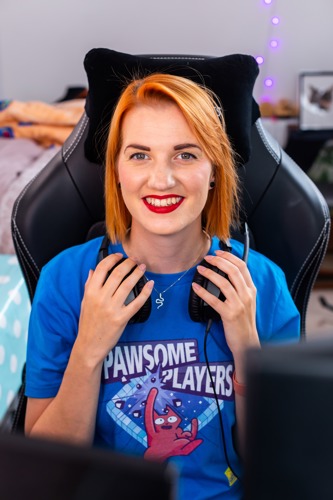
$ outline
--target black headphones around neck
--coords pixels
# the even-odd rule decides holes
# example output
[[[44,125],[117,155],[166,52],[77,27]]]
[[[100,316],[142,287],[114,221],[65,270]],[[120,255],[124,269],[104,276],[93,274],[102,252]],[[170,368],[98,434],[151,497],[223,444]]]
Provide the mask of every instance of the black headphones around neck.
[[[188,308],[191,319],[195,322],[207,322],[210,320],[220,320],[219,314],[196,294],[191,287],[190,290]],[[193,281],[198,284],[223,301],[226,299],[217,286],[196,271]],[[138,312],[130,319],[129,323],[142,323],[148,320],[151,310],[151,299],[150,296]],[[127,298],[125,304],[129,303],[140,294],[146,282],[145,278],[141,277]],[[108,256],[108,249],[110,241],[106,234],[102,241],[98,254],[97,263]],[[244,227],[244,250],[242,260],[247,263],[249,247],[249,233],[247,224],[245,222]],[[228,276],[216,267],[209,264],[203,259],[199,264],[213,270],[228,279]],[[225,242],[220,239],[219,246],[221,250],[231,252],[232,248],[229,241]],[[109,272],[108,276],[115,267],[125,260],[123,257]],[[132,272],[130,272],[124,279]]]

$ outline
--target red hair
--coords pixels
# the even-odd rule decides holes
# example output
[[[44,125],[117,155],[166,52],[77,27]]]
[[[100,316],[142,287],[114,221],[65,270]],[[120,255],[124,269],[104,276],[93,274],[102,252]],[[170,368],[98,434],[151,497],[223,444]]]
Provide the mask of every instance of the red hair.
[[[142,79],[133,80],[124,90],[115,109],[111,122],[108,136],[106,154],[105,185],[106,226],[111,242],[123,241],[127,230],[131,224],[131,216],[125,205],[118,187],[117,170],[117,161],[122,145],[122,125],[125,115],[137,105],[170,102],[175,104],[183,114],[200,145],[212,164],[215,183],[215,187],[209,191],[208,198],[202,214],[202,227],[211,236],[215,235],[224,241],[230,236],[230,227],[236,223],[238,218],[238,179],[234,157],[234,153],[225,130],[224,118],[217,98],[213,93],[188,79],[167,74],[152,74]]]

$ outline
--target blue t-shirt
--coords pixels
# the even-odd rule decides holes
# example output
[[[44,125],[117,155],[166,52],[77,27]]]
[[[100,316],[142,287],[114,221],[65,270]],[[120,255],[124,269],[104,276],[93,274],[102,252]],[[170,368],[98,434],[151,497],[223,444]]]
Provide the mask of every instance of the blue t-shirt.
[[[146,272],[146,278],[155,280],[155,288],[151,294],[152,308],[147,322],[127,325],[118,343],[105,359],[102,371],[94,444],[127,453],[148,457],[156,455],[173,463],[179,471],[178,500],[238,499],[242,498],[242,486],[236,475],[241,474],[241,467],[232,439],[232,431],[235,421],[234,396],[232,378],[234,367],[232,355],[226,343],[222,322],[213,322],[207,341],[207,354],[222,416],[227,459],[224,450],[218,410],[204,356],[205,324],[192,322],[188,312],[189,294],[195,271],[194,267],[163,294],[164,302],[161,308],[158,293],[167,289],[183,273],[160,275]],[[28,339],[26,395],[35,398],[47,398],[56,396],[77,334],[81,302],[89,269],[95,268],[101,237],[81,245],[65,250],[43,268],[38,284],[32,307]],[[299,336],[299,314],[290,296],[284,275],[280,268],[259,253],[250,249],[248,267],[257,290],[257,327],[261,342],[296,340]],[[232,252],[241,258],[243,250],[242,243],[232,240]],[[110,245],[110,252],[124,252],[121,245]],[[210,253],[218,249],[218,240],[213,238]]]

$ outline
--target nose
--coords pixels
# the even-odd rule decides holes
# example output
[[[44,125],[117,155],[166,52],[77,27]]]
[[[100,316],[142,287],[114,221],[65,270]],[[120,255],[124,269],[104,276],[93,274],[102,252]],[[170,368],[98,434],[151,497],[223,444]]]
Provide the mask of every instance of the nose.
[[[174,172],[172,166],[166,161],[161,162],[157,162],[153,165],[150,168],[149,176],[147,184],[149,188],[161,191],[167,190],[175,186],[176,180],[174,176]]]

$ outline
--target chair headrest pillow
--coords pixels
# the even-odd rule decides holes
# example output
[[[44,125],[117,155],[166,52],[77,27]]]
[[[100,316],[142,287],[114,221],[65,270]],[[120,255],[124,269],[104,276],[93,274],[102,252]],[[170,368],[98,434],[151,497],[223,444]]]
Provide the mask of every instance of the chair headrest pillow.
[[[104,48],[94,48],[87,53],[84,60],[84,67],[87,75],[89,88],[86,104],[86,112],[89,118],[89,129],[85,144],[85,155],[91,161],[97,163],[104,163],[105,144],[110,121],[114,108],[124,87],[134,77],[142,77],[154,72],[161,72],[173,74],[185,77],[204,85],[216,93],[222,103],[228,136],[242,163],[246,163],[250,157],[251,149],[251,126],[260,115],[259,108],[253,97],[253,88],[259,71],[257,61],[251,55],[234,54],[221,57],[189,56],[140,56],[127,54]]]

